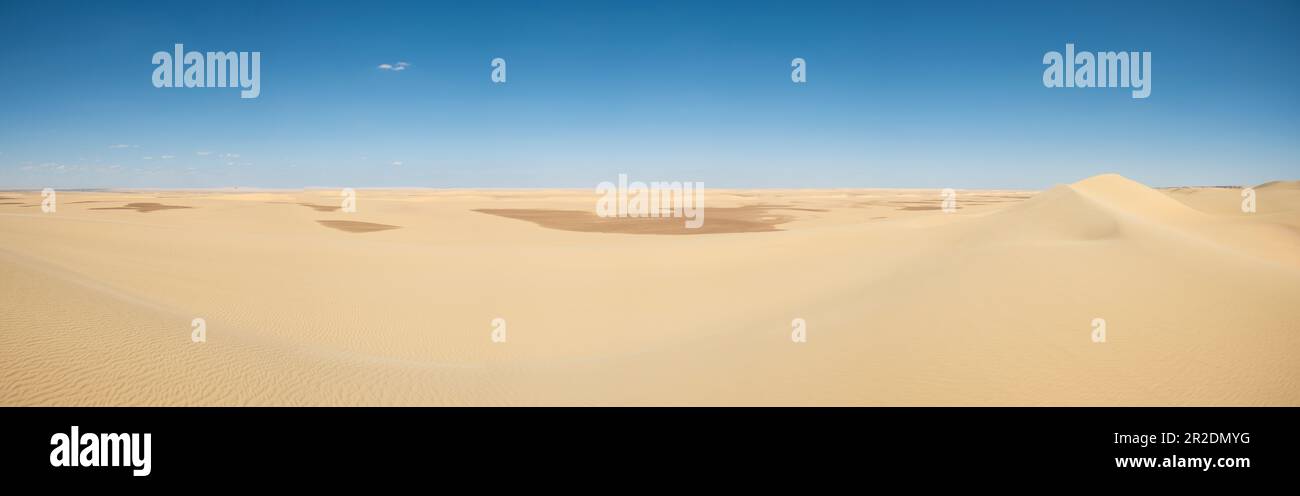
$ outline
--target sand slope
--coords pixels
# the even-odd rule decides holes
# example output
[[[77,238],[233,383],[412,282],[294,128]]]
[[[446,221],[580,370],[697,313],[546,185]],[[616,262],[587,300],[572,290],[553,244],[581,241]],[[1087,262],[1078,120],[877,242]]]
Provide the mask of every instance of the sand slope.
[[[1231,213],[1241,200],[1201,189],[1158,191],[1118,176],[1103,175],[1038,193],[959,190],[957,214],[942,213],[937,190],[709,190],[706,205],[723,211],[730,225],[765,225],[759,231],[664,236],[659,227],[594,227],[574,212],[590,212],[595,196],[584,190],[510,191],[359,190],[358,213],[340,212],[337,191],[257,192],[66,192],[56,214],[40,214],[38,194],[10,192],[0,210],[0,404],[218,405],[503,404],[1224,405],[1300,405],[1296,352],[1300,350],[1300,207],[1300,191],[1272,188],[1257,214]],[[190,343],[190,321],[206,318],[210,342]],[[791,320],[807,322],[808,343],[790,342]],[[1107,320],[1107,343],[1090,341],[1094,318]],[[508,321],[507,343],[490,340],[496,317]]]

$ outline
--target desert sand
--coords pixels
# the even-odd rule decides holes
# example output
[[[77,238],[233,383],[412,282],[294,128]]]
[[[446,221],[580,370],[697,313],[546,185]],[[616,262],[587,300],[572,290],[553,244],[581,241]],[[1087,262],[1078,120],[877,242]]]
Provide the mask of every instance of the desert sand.
[[[338,190],[260,191],[59,191],[57,212],[41,213],[39,191],[0,193],[0,405],[1300,405],[1300,182],[1259,184],[1256,213],[1241,213],[1240,188],[1151,188],[1112,174],[1041,191],[957,191],[957,212],[944,213],[937,190],[707,190],[705,227],[689,233],[678,220],[596,218],[593,190],[357,190],[357,212],[341,211]],[[206,319],[207,343],[190,341],[194,318]],[[806,321],[806,343],[791,341],[793,319]],[[1094,318],[1106,320],[1106,342],[1092,342]],[[506,342],[493,342],[494,318],[506,321]]]

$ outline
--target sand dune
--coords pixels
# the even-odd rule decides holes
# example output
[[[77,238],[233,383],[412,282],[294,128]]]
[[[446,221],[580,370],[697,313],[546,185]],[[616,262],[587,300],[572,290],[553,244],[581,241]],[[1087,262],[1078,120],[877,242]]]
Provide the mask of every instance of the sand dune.
[[[938,190],[708,190],[705,229],[683,232],[681,220],[599,219],[589,190],[359,190],[356,214],[338,210],[338,191],[176,192],[61,192],[58,213],[42,214],[38,192],[5,192],[20,205],[0,205],[0,390],[0,405],[778,404],[799,405],[1300,405],[1300,304],[1300,189],[1260,185],[1258,213],[1240,213],[1240,189],[1225,188],[1152,189],[1116,175],[1102,175],[1038,193],[958,190],[958,212],[942,213]],[[195,317],[205,318],[208,343],[190,342]],[[792,319],[807,322],[807,343],[791,342]],[[1092,321],[1107,322],[1107,342],[1092,343]],[[506,343],[491,340],[497,317],[508,323]],[[143,214],[142,204],[191,207]]]
[[[1199,216],[1197,212],[1174,199],[1144,185],[1115,174],[1104,174],[1077,182],[1067,187],[1119,213],[1141,217],[1152,220],[1190,220]]]
[[[1254,187],[1256,190],[1282,190],[1293,191],[1300,190],[1300,180],[1292,180],[1290,181],[1272,181],[1264,183]]]

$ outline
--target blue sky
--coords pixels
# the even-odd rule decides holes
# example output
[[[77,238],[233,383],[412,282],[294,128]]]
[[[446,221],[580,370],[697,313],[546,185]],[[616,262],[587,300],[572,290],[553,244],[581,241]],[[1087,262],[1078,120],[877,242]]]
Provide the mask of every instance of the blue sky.
[[[1300,176],[1300,2],[783,2],[129,2],[23,2],[0,3],[0,188],[404,186],[413,187],[591,187],[625,172],[635,180],[704,181],[707,187],[983,187],[1041,188],[1113,171],[1152,185],[1247,184]],[[1151,51],[1152,96],[1133,100],[1126,89],[1048,89],[1042,83],[1044,52],[1063,51],[1067,41],[1086,51]],[[151,56],[177,43],[198,51],[261,51],[261,97],[241,100],[234,88],[153,88]],[[808,62],[808,83],[791,83],[790,61],[799,56]],[[492,84],[490,60],[506,59],[508,82]],[[377,69],[400,60],[412,65],[404,72]]]

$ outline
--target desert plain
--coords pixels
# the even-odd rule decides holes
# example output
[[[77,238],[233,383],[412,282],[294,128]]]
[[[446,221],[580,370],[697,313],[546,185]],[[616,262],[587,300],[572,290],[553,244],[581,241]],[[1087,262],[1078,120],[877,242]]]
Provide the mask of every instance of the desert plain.
[[[0,405],[1213,405],[1300,405],[1300,182],[1286,180],[1254,186],[1256,211],[1243,213],[1241,187],[1154,188],[1108,173],[1041,191],[956,190],[956,212],[943,211],[938,189],[706,190],[704,228],[689,231],[679,219],[598,219],[593,190],[359,189],[354,213],[341,210],[339,190],[58,191],[55,212],[43,213],[41,191],[0,191]],[[194,319],[203,319],[206,342],[193,342]],[[1105,322],[1105,342],[1095,342],[1097,318]],[[791,339],[796,320],[806,341]]]

